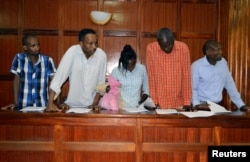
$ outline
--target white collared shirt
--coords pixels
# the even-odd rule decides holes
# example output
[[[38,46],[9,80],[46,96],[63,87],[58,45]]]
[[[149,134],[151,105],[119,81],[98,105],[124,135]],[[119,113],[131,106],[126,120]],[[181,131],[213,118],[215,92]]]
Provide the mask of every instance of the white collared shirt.
[[[106,54],[101,48],[97,48],[95,53],[91,57],[87,59],[85,55],[82,50],[80,45],[72,45],[66,52],[62,58],[56,73],[51,83],[50,87],[58,96],[61,91],[61,87],[65,81],[69,78],[69,88],[67,98],[65,102],[67,104],[71,107],[85,107],[91,105],[93,101],[96,94],[95,87],[99,84],[105,83],[105,79],[107,64],[107,59]]]

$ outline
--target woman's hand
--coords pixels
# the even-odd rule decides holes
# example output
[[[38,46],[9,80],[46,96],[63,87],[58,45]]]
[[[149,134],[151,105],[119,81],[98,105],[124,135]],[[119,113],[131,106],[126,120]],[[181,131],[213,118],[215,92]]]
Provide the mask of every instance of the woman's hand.
[[[140,101],[138,103],[139,105],[143,103],[148,97],[148,95],[147,94],[143,94],[141,97]]]

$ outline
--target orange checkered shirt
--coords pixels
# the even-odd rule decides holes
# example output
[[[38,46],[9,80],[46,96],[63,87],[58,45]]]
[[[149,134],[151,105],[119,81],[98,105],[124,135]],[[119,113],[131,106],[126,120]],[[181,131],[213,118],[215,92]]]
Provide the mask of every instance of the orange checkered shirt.
[[[148,44],[147,49],[146,62],[146,66],[148,71],[149,83],[150,96],[151,96],[155,104],[159,104],[160,108],[174,108],[181,107],[184,105],[191,105],[191,70],[190,72],[191,67],[190,54],[188,46],[184,43],[179,41],[175,41],[173,49],[171,53],[167,54],[160,49],[158,42],[155,42]]]

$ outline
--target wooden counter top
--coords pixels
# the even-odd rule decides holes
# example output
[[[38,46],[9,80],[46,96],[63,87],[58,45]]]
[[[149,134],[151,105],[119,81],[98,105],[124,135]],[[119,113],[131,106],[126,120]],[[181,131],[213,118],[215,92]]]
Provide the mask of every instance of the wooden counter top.
[[[0,111],[0,161],[13,162],[13,161],[24,162],[38,161],[45,162],[104,162],[117,162],[121,161],[128,162],[182,162],[186,161],[191,162],[207,162],[207,146],[220,145],[250,145],[250,114],[238,111],[227,115],[218,115],[210,117],[192,118],[188,118],[181,114],[169,115],[159,115],[154,112],[133,113],[129,113],[123,110],[115,111],[102,110],[83,114],[53,113],[48,113],[9,111]]]

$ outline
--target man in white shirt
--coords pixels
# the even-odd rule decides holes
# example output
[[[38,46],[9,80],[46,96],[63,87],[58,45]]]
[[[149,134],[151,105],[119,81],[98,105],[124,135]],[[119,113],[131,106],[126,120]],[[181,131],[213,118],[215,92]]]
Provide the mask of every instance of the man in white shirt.
[[[50,88],[48,105],[45,111],[60,111],[63,109],[67,109],[71,107],[86,107],[93,108],[97,106],[101,95],[94,90],[97,85],[105,83],[105,79],[107,64],[107,60],[106,53],[101,49],[97,47],[97,36],[95,31],[91,29],[82,29],[79,33],[79,44],[71,46],[66,52],[62,58],[57,71],[51,83]],[[61,86],[69,77],[69,89],[67,97],[64,103],[59,106],[59,109],[54,103],[54,101],[61,92]]]

